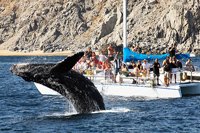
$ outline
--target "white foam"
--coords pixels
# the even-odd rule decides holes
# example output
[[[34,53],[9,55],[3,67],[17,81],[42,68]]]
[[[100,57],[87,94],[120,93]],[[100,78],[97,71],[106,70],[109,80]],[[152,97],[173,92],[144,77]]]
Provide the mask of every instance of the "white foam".
[[[59,118],[68,117],[76,115],[78,115],[78,113],[76,112],[66,112],[62,113],[58,112],[60,113],[56,112],[58,113],[54,113],[41,116],[42,117],[46,117],[55,118]]]
[[[96,111],[91,113],[91,114],[106,113],[124,113],[132,111],[131,110],[127,108],[119,107],[115,107],[117,108],[114,108],[107,110]],[[74,112],[66,112],[62,113],[58,112],[60,113],[55,113],[47,115],[44,116],[48,117],[56,117],[57,118],[68,117],[76,115],[79,115],[76,111]]]
[[[132,111],[131,110],[127,108],[120,107],[116,107],[108,110],[104,110],[92,112],[93,113],[124,113]]]

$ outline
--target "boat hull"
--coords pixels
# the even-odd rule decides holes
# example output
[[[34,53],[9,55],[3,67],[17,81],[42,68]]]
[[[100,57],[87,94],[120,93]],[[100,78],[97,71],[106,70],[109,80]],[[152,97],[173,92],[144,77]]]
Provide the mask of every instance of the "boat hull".
[[[192,83],[185,83],[184,85],[184,83],[180,85],[181,92],[183,96],[198,95],[200,95],[200,83],[198,82],[194,82]]]
[[[120,96],[127,97],[143,97],[160,98],[177,98],[182,97],[182,96],[179,85],[175,85],[168,87],[160,87],[162,86],[152,88],[152,87],[136,85],[129,85],[131,84],[124,85],[110,84],[112,85],[98,84],[96,86],[99,92],[103,94],[104,95]]]
[[[138,85],[124,84],[95,84],[98,90],[102,95],[113,96],[132,97],[141,97],[160,98],[179,98],[183,96],[194,95],[200,95],[200,83],[198,82],[196,83],[173,84],[168,87],[162,86],[158,86],[153,88],[151,87]],[[43,85],[36,83],[34,83],[39,92],[43,95],[60,95],[60,94],[53,90]]]
[[[163,85],[164,81],[161,79],[164,79],[163,74],[161,74],[160,79],[161,86],[154,86],[152,87],[150,82],[148,82],[144,79],[136,79],[134,80],[138,80],[138,84],[132,84],[132,82],[134,78],[128,77],[124,77],[123,79],[123,83],[119,84],[120,83],[114,83],[109,79],[105,80],[105,76],[99,76],[93,77],[95,76],[89,76],[88,78],[93,81],[99,92],[103,95],[113,96],[132,97],[141,97],[160,98],[179,98],[183,96],[194,95],[200,95],[200,82],[187,82],[185,81],[180,83],[180,74],[177,74],[177,81],[179,81],[179,82],[175,84],[176,83],[171,84],[167,87]],[[43,85],[36,83],[34,83],[39,92],[44,95],[60,95],[59,93]]]

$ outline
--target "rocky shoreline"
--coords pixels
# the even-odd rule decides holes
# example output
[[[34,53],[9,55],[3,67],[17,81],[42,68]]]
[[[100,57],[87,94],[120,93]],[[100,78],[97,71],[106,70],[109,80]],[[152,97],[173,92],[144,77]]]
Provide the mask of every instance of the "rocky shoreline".
[[[100,49],[106,45],[112,43],[118,46],[122,46],[122,1],[108,0],[98,0],[100,1],[87,0],[83,1],[79,0],[51,0],[47,1],[41,0],[34,1],[26,0],[2,0],[0,3],[0,49],[19,52],[25,52],[42,51],[45,53],[61,52],[70,50],[75,51],[80,51],[85,49],[90,46],[94,49]],[[166,51],[171,45],[176,44],[179,51],[184,53],[191,52],[197,55],[200,55],[200,4],[199,0],[190,1],[186,0],[138,0],[136,1],[128,1],[127,17],[128,31],[127,30],[129,46],[134,46],[138,45],[142,48],[144,53],[165,53]]]

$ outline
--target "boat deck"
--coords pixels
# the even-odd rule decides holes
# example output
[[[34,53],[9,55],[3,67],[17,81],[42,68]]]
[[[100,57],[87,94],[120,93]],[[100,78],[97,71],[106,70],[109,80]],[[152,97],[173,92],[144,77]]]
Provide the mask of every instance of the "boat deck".
[[[151,78],[152,76],[146,78],[140,77],[126,77],[124,76],[120,78],[122,78],[122,82],[118,83],[114,83],[111,78],[107,78],[106,76],[94,75],[96,76],[92,75],[86,76],[91,80],[92,80],[99,91],[100,92],[105,95],[123,96],[127,97],[134,96],[155,97],[160,98],[176,98],[181,97],[185,95],[199,95],[200,93],[200,83],[199,81],[193,82],[188,81],[190,80],[182,81],[181,82],[180,77],[177,76],[177,83],[172,83],[168,86],[165,86],[163,80],[162,80],[164,75],[162,74],[161,73],[160,80],[160,85],[158,86],[154,85],[154,83],[155,79]],[[137,81],[133,85],[133,80]]]

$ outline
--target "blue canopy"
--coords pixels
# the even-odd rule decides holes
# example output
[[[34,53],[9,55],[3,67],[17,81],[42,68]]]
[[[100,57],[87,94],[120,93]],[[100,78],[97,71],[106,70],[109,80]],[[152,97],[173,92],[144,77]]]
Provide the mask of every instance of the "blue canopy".
[[[125,62],[129,62],[133,60],[145,60],[143,59],[149,60],[153,60],[157,59],[162,60],[166,59],[167,55],[168,57],[169,55],[168,53],[164,54],[158,54],[154,55],[150,54],[142,54],[134,52],[127,47],[123,48],[123,61]],[[179,59],[186,58],[190,58],[190,54],[176,54],[176,58]]]

